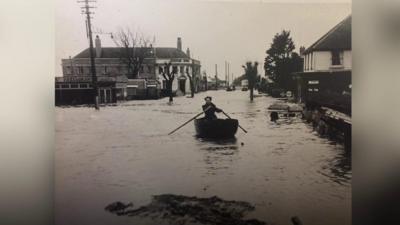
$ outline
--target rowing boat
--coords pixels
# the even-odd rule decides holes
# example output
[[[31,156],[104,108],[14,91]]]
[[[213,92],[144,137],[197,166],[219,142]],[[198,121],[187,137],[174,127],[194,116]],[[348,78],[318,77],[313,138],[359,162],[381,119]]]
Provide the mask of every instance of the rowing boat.
[[[198,137],[215,138],[227,138],[234,137],[237,131],[238,127],[238,120],[234,119],[216,119],[210,120],[202,118],[201,119],[197,119],[194,121],[195,125],[196,132]]]

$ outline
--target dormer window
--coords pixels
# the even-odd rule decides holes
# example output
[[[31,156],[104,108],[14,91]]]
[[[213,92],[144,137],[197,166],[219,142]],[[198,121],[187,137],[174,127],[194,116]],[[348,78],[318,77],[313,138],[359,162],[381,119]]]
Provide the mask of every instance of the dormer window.
[[[343,51],[338,50],[335,50],[331,51],[331,64],[332,66],[336,66],[343,65]]]

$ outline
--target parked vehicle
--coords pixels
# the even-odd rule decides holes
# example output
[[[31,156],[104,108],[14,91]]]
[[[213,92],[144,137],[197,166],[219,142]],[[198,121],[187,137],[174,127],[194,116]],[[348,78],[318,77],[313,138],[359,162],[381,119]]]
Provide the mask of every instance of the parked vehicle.
[[[243,91],[247,91],[248,89],[248,80],[245,79],[241,81],[242,92]]]

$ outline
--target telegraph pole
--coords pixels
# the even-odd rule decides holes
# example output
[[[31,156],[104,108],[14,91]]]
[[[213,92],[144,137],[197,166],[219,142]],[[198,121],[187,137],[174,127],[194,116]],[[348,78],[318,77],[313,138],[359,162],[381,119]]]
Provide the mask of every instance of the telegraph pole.
[[[229,85],[229,79],[230,69],[230,65],[228,61],[227,63],[227,73],[228,87]]]
[[[92,76],[93,96],[95,108],[97,110],[99,110],[99,96],[98,85],[97,80],[95,63],[94,54],[92,35],[91,24],[91,14],[95,14],[92,12],[90,12],[90,9],[95,8],[95,7],[88,5],[91,3],[97,2],[94,0],[86,0],[82,1],[78,1],[78,3],[84,3],[84,6],[81,7],[82,11],[82,13],[86,15],[86,21],[87,35],[89,39],[89,50],[90,54],[91,72]]]
[[[224,66],[225,66],[224,70],[225,69],[224,71],[225,73],[225,85],[227,81],[227,62],[226,60]]]
[[[216,91],[218,88],[218,75],[217,64],[215,64],[215,85]]]

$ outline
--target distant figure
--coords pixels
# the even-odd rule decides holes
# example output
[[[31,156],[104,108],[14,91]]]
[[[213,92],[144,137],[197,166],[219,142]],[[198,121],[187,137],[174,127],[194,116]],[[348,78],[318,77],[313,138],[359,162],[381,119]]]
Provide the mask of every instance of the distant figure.
[[[205,114],[205,117],[203,118],[210,120],[217,119],[217,115],[216,117],[215,112],[222,112],[222,110],[218,108],[211,102],[212,100],[213,99],[209,96],[208,96],[203,99],[207,102],[202,106],[202,108]]]
[[[277,121],[279,117],[278,118],[278,113],[276,112],[271,112],[270,114],[270,118],[272,122],[276,122]]]

